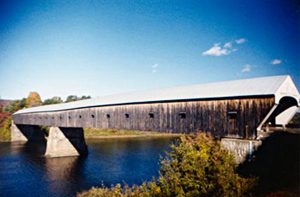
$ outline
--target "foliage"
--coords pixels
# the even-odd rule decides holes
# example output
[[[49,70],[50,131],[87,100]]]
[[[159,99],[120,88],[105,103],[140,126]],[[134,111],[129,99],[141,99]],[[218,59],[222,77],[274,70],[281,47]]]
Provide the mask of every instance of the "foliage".
[[[140,186],[134,185],[130,187],[126,185],[122,188],[120,184],[118,184],[109,188],[107,188],[103,186],[99,188],[92,187],[88,192],[84,192],[80,194],[77,195],[80,197],[154,197],[156,196],[163,197],[160,188],[156,183],[155,181],[150,181],[152,182],[144,183]]]
[[[85,96],[79,97],[75,95],[69,95],[66,99],[65,103],[66,102],[71,102],[80,100],[89,99],[92,97],[90,96]]]
[[[203,134],[199,134],[195,136],[188,136],[181,138],[181,143],[177,146],[172,145],[172,150],[169,154],[169,158],[162,161],[161,175],[159,180],[162,190],[168,196],[243,196],[248,189],[253,185],[254,181],[253,179],[246,179],[241,177],[235,173],[235,169],[236,165],[233,157],[227,150],[223,149],[218,140],[213,140],[210,135]]]
[[[10,117],[8,116],[10,116],[12,115],[8,112],[0,112],[0,127],[2,127],[6,119]]]
[[[26,108],[26,100],[24,97],[23,99],[19,100],[12,101],[9,105],[6,106],[4,111],[8,112],[13,113],[19,110],[24,108],[25,106]]]
[[[13,100],[1,99],[0,100],[0,112],[1,112],[5,111],[5,107],[10,104],[10,102],[14,101]]]
[[[92,97],[90,96],[83,96],[79,99],[81,100],[90,99]]]
[[[10,134],[11,136],[10,128],[12,120],[11,116],[9,115],[7,116],[3,119],[3,120],[0,125],[0,141],[3,140],[7,141],[10,140]]]
[[[26,100],[26,107],[32,107],[41,105],[42,103],[40,95],[36,92],[30,92]]]
[[[77,99],[79,98],[75,95],[69,95],[66,99],[65,103],[66,102],[70,102],[79,100]]]
[[[59,97],[56,96],[45,100],[44,99],[43,105],[56,104],[61,103],[64,101]]]
[[[16,100],[9,103],[10,104],[6,106],[4,110],[6,112],[0,112],[0,140],[9,140],[10,138],[10,128],[12,120],[11,114],[15,113],[17,111],[26,107],[36,106],[41,104],[41,99],[38,93],[34,92],[30,92],[30,93],[27,99],[24,98],[20,100]]]
[[[209,135],[201,133],[193,136],[182,136],[178,145],[172,145],[171,150],[166,158],[161,161],[160,175],[158,179],[146,182],[139,186],[135,185],[131,187],[126,186],[122,188],[119,183],[115,187],[107,188],[103,186],[99,188],[92,188],[89,192],[84,192],[78,195],[83,197],[90,196],[115,196],[117,197],[138,196],[148,197],[153,196],[161,197],[182,196],[244,196],[249,195],[250,190],[255,183],[255,179],[250,178],[248,179],[240,177],[235,171],[235,165],[233,156],[226,150],[221,147],[219,141],[215,140]]]

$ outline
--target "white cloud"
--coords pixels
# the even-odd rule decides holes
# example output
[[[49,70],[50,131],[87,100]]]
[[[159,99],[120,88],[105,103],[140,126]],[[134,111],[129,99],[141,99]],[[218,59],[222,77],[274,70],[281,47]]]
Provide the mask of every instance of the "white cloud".
[[[241,38],[234,41],[232,41],[226,42],[222,47],[221,43],[215,43],[212,47],[207,50],[203,52],[202,53],[203,56],[217,56],[228,55],[233,52],[237,51],[237,49],[233,47],[237,45],[237,44],[241,44],[247,41],[245,38]]]
[[[241,44],[247,41],[245,38],[241,38],[234,41],[238,44]]]
[[[273,60],[272,60],[271,64],[276,65],[281,64],[283,62],[279,59],[275,59]]]
[[[228,55],[231,51],[227,48],[222,48],[220,45],[220,43],[215,43],[217,44],[214,44],[211,48],[206,51],[205,51],[201,54],[204,56],[210,55],[211,56],[215,56]]]
[[[159,68],[159,64],[154,64],[150,67],[152,67],[152,73],[156,73],[157,71],[158,66]]]
[[[246,72],[250,72],[252,68],[252,66],[248,64],[247,64],[245,65],[244,65],[241,71],[242,73]]]
[[[230,42],[228,42],[224,44],[224,48],[232,48],[232,43]]]

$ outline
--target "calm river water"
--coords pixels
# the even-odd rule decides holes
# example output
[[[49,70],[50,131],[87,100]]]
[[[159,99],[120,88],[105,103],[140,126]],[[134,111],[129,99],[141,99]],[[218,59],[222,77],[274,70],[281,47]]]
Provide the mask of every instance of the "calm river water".
[[[174,138],[162,138],[139,138],[86,140],[90,151],[87,157],[44,158],[43,154],[45,150],[45,143],[0,143],[0,196],[74,196],[77,192],[88,189],[93,186],[99,186],[103,183],[106,187],[119,182],[125,182],[130,185],[133,184],[139,184],[145,180],[149,180],[154,176],[158,176],[160,155],[164,155],[164,152],[169,149],[169,145],[174,141]]]

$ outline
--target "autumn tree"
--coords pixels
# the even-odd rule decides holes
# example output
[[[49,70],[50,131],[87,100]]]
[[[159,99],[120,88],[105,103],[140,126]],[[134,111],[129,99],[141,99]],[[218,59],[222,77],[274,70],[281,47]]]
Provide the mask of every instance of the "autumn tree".
[[[4,111],[8,112],[13,113],[17,111],[26,107],[26,98],[24,98],[20,100],[15,100],[9,103],[10,104],[6,106],[4,110]]]
[[[30,92],[26,100],[26,107],[32,107],[41,105],[42,103],[40,95],[36,92]]]

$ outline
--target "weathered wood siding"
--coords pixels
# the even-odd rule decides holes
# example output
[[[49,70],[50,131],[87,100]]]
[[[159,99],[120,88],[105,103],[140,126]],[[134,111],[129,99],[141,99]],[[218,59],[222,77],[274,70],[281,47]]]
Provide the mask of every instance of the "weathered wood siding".
[[[128,129],[170,132],[182,132],[186,133],[198,131],[212,132],[216,136],[227,136],[239,138],[247,138],[251,139],[255,138],[257,126],[263,119],[274,105],[274,97],[267,97],[265,98],[240,98],[212,100],[169,102],[120,105],[78,109],[56,112],[21,114],[14,115],[14,123],[20,124],[43,125],[65,127],[88,127],[105,128]]]

